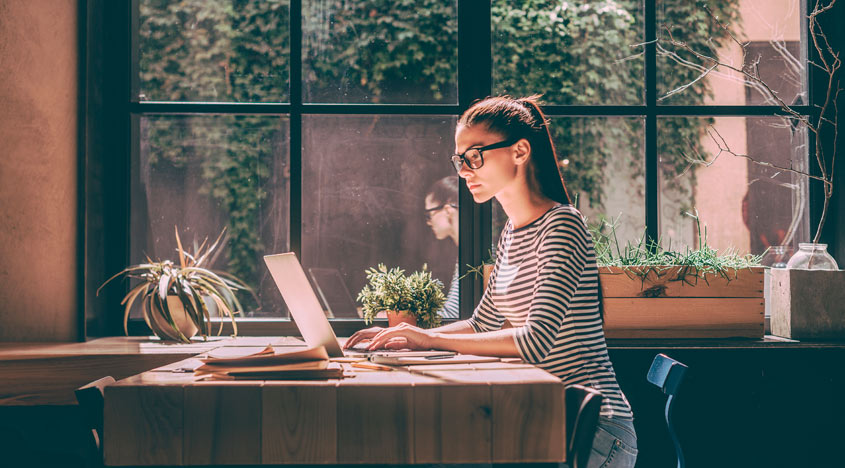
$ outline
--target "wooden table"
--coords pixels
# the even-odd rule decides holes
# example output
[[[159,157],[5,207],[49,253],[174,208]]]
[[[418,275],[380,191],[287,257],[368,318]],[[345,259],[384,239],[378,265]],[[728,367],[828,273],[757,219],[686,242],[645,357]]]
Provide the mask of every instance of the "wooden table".
[[[74,389],[108,375],[121,379],[223,346],[302,346],[303,342],[299,338],[283,337],[212,337],[207,341],[195,338],[190,344],[169,343],[147,337],[109,337],[82,343],[0,343],[0,406],[49,406],[76,405]]]
[[[366,463],[400,464],[429,463],[540,462],[565,461],[564,388],[559,379],[535,367],[521,363],[498,363],[407,366],[390,371],[361,369],[345,363],[345,378],[321,381],[199,381],[190,373],[178,373],[168,370],[192,365],[190,358],[167,367],[133,376],[105,388],[104,455],[106,465],[321,464]]]

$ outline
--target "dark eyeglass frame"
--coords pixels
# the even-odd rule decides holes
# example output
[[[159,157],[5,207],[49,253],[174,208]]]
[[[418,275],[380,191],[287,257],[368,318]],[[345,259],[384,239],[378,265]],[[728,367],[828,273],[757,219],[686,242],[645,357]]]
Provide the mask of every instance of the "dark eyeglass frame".
[[[448,206],[457,209],[457,205],[453,203],[445,203],[438,206],[426,209],[424,211],[426,219],[430,221],[434,216],[438,212]]]
[[[455,154],[451,156],[450,161],[454,169],[458,172],[462,169],[464,162],[472,171],[481,168],[484,164],[483,152],[486,151],[508,147],[513,145],[523,138],[513,138],[481,147],[473,147],[469,148],[464,152],[460,154]],[[479,156],[477,165],[474,165],[467,159],[466,154],[473,151],[477,151]]]

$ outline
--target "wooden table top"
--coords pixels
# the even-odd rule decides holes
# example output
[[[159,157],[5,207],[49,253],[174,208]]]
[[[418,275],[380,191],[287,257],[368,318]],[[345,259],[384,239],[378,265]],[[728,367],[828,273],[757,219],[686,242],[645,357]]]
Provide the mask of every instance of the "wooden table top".
[[[74,389],[105,376],[111,376],[121,379],[223,346],[302,346],[303,342],[297,337],[211,337],[206,341],[195,339],[189,344],[163,342],[157,338],[143,337],[109,337],[78,343],[0,343],[0,406],[63,405],[75,405]]]
[[[196,367],[197,360],[192,358],[124,379],[105,389],[104,457],[107,465],[166,465],[383,463],[387,464],[521,462],[564,462],[565,419],[563,385],[559,379],[533,366],[516,361],[473,364],[442,364],[396,367],[390,371],[359,368],[344,362],[344,378],[319,381],[207,381],[173,369]]]

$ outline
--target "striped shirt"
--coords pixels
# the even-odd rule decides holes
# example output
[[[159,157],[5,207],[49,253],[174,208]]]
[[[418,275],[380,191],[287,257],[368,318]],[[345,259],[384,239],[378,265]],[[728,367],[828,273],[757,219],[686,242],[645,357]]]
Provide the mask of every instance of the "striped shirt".
[[[497,260],[484,294],[469,323],[477,333],[501,329],[506,319],[516,330],[514,339],[521,358],[561,378],[565,385],[579,384],[599,390],[604,397],[600,414],[606,417],[633,418],[631,408],[617,382],[614,370],[608,356],[599,308],[598,287],[598,273],[592,239],[579,212],[570,205],[557,205],[529,225],[514,230],[510,219],[503,230],[497,248]]]
[[[456,263],[455,268],[450,286],[444,306],[439,312],[442,318],[455,319],[459,318],[459,274],[458,263]]]

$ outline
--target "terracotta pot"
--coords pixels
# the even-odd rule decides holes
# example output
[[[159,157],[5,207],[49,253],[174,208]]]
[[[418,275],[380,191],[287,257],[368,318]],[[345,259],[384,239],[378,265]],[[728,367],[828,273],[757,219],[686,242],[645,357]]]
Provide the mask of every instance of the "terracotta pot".
[[[417,320],[416,316],[406,311],[397,311],[387,310],[388,326],[393,327],[401,323],[407,323],[416,326],[417,324]]]
[[[179,331],[187,338],[193,337],[198,331],[198,327],[188,315],[183,306],[178,296],[172,295],[167,296],[167,305],[174,322]],[[162,314],[155,302],[151,302],[151,317],[148,318],[147,323],[155,334],[164,341],[181,341],[179,335],[167,321]]]
[[[482,266],[483,278],[482,291],[486,290],[489,280],[495,265],[491,264],[486,264]]]

